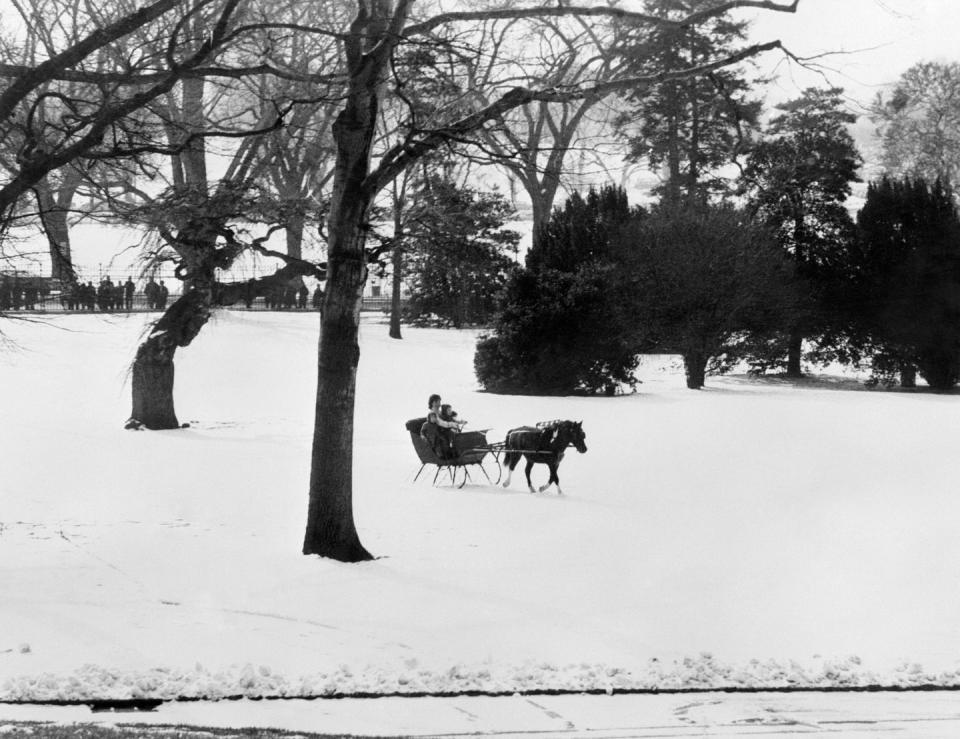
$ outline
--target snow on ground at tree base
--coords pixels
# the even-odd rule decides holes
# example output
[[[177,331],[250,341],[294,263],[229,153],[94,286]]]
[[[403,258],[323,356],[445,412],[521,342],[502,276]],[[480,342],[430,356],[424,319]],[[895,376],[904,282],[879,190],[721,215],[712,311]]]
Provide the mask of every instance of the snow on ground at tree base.
[[[960,608],[957,480],[960,476],[958,395],[872,391],[838,374],[800,383],[735,376],[710,378],[704,391],[687,391],[676,358],[647,358],[638,394],[613,398],[499,396],[478,391],[471,364],[477,332],[405,328],[403,341],[390,340],[380,316],[363,318],[355,432],[354,507],[361,540],[379,559],[355,565],[300,555],[306,511],[318,333],[316,314],[222,312],[177,357],[176,404],[183,431],[123,431],[129,408],[128,366],[145,327],[144,316],[55,316],[42,323],[4,321],[3,332],[17,344],[0,355],[0,700],[44,700],[139,697],[206,697],[519,690],[960,684]],[[509,488],[473,483],[460,490],[412,478],[419,467],[403,422],[423,414],[428,394],[439,391],[471,424],[499,441],[511,427],[559,417],[583,421],[589,449],[583,456],[570,449],[559,471],[565,494],[529,494],[519,468]],[[545,468],[536,467],[533,482],[545,482]]]

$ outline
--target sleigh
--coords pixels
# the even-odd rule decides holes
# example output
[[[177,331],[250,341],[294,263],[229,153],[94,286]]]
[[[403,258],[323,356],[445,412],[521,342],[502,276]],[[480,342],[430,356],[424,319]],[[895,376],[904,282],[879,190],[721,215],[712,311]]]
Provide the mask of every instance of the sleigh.
[[[481,473],[489,484],[497,484],[500,480],[502,469],[498,458],[502,444],[488,444],[485,430],[463,432],[453,435],[453,450],[439,450],[426,438],[420,433],[427,418],[410,419],[406,424],[413,446],[421,465],[414,478],[414,482],[419,478],[424,469],[431,465],[435,467],[433,484],[443,477],[448,477],[451,485],[461,489],[468,481],[472,481],[471,471],[478,477]]]

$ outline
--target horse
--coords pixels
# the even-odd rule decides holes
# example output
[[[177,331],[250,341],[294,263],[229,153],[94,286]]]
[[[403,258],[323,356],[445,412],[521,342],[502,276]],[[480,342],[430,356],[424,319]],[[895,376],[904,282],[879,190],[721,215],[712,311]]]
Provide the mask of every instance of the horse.
[[[506,436],[504,465],[507,469],[507,477],[502,486],[509,487],[512,472],[523,455],[527,461],[525,472],[530,493],[536,492],[530,480],[530,473],[534,463],[548,464],[550,475],[548,482],[538,489],[542,493],[552,484],[556,482],[558,494],[562,495],[557,470],[567,447],[573,445],[581,454],[587,451],[582,423],[566,420],[539,424],[535,427],[527,426],[516,428],[509,431]]]

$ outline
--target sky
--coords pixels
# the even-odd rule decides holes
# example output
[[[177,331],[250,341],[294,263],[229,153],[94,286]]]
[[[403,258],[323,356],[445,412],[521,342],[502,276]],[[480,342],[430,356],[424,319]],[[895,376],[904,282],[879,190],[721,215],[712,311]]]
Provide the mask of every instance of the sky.
[[[753,20],[751,39],[757,42],[779,38],[790,51],[801,57],[823,56],[816,60],[823,70],[813,72],[783,61],[783,57],[775,52],[763,61],[779,75],[768,93],[772,103],[794,98],[806,86],[828,83],[843,87],[853,100],[867,105],[877,93],[896,81],[901,74],[919,61],[956,61],[959,57],[956,46],[956,32],[960,27],[960,4],[953,0],[800,0],[797,12],[792,14],[752,11],[743,14]]]

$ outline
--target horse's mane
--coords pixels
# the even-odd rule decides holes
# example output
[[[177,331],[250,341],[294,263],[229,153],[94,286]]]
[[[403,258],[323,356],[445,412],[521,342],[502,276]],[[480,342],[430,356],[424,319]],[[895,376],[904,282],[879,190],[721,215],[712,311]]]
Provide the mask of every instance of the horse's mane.
[[[536,422],[536,427],[539,431],[539,445],[552,445],[557,438],[558,434],[571,431],[574,422],[567,420],[555,419],[555,420]]]

